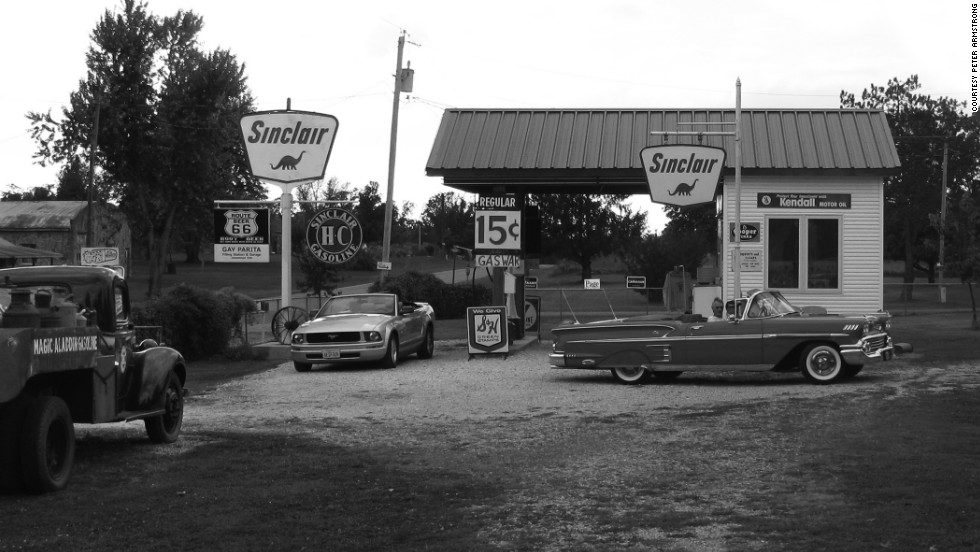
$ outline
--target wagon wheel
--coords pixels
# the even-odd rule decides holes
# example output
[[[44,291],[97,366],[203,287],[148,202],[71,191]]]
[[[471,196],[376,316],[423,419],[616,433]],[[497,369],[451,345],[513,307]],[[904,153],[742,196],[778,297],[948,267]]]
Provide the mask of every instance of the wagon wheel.
[[[282,344],[290,344],[292,332],[302,324],[308,320],[308,316],[305,311],[297,307],[291,306],[287,306],[277,311],[272,320],[272,332],[277,341]]]

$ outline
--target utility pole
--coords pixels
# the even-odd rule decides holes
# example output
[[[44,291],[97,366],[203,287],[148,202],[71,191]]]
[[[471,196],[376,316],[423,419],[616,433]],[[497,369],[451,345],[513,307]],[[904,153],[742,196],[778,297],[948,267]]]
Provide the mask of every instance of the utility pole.
[[[410,68],[403,70],[402,65],[403,53],[406,36],[404,29],[399,36],[398,43],[393,103],[390,143],[387,191],[385,214],[382,260],[387,267],[390,260],[390,245],[392,228],[393,206],[393,199],[398,120],[400,97],[402,91],[411,92],[413,73]],[[380,278],[383,283],[388,271],[382,269]]]
[[[944,286],[944,268],[945,240],[946,217],[947,211],[947,176],[948,154],[948,139],[944,138],[943,147],[942,177],[941,196],[941,203],[939,227],[939,254],[937,266],[940,296],[940,303],[946,304],[946,290]]]

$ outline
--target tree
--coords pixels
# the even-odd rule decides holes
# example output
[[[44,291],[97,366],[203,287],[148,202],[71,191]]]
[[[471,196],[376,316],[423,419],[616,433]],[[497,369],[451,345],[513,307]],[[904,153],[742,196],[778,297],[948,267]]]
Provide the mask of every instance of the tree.
[[[149,259],[149,296],[158,295],[165,259],[178,228],[202,224],[210,218],[214,199],[255,199],[264,197],[264,189],[250,174],[238,137],[240,116],[253,110],[243,68],[229,51],[202,52],[196,42],[204,21],[192,12],[178,11],[174,17],[159,18],[149,13],[144,2],[125,0],[119,14],[106,11],[92,33],[93,44],[87,55],[88,73],[70,97],[70,106],[62,110],[62,121],[55,121],[50,114],[28,113],[38,150],[34,156],[44,162],[66,163],[78,157],[75,152],[87,148],[98,116],[98,162],[110,200],[117,201],[130,220],[135,238],[143,240]]]
[[[646,276],[649,282],[662,282],[665,277],[675,266],[682,265],[689,271],[701,265],[706,255],[717,252],[716,244],[718,221],[713,203],[683,208],[669,207],[666,214],[670,220],[661,235],[646,235],[638,246],[631,249],[623,258],[631,274]]]
[[[531,196],[539,208],[542,236],[542,250],[555,257],[572,259],[580,263],[582,279],[592,278],[592,259],[602,255],[616,253],[622,254],[639,241],[645,228],[646,216],[644,212],[634,213],[625,202],[627,195],[617,195],[550,194]]]
[[[0,201],[50,201],[57,198],[53,190],[54,185],[40,186],[34,188],[28,191],[24,191],[15,185],[11,185],[10,190],[2,192],[0,196]]]
[[[896,142],[901,168],[897,174],[887,177],[884,184],[885,206],[884,218],[885,252],[887,257],[905,259],[904,283],[914,283],[915,271],[923,272],[933,281],[938,260],[938,226],[935,222],[940,209],[943,169],[942,163],[944,142],[948,149],[949,157],[946,176],[951,206],[966,191],[977,174],[980,146],[975,117],[969,117],[964,113],[965,103],[944,97],[936,99],[915,92],[921,87],[916,74],[903,81],[893,77],[884,88],[874,85],[862,92],[859,102],[852,93],[841,91],[841,107],[855,109],[880,109],[884,111]],[[907,299],[912,290],[909,285],[905,291]]]
[[[980,196],[980,181],[974,179],[970,184],[970,189],[966,191],[957,203],[958,207],[951,218],[949,226],[952,232],[963,245],[959,248],[959,255],[955,256],[949,265],[951,272],[958,274],[961,280],[968,288],[971,300],[972,314],[972,322],[971,327],[976,330],[980,330],[980,319],[978,319],[977,302],[973,286],[980,278],[980,208],[974,198]]]
[[[379,192],[379,183],[372,180],[367,186],[356,193],[354,198],[356,202],[353,208],[353,212],[361,224],[364,232],[363,238],[366,243],[375,243],[380,244],[384,238],[385,204],[381,199]],[[393,209],[393,214],[397,212]]]
[[[426,230],[426,240],[442,247],[450,248],[457,245],[471,247],[474,242],[474,210],[472,204],[468,204],[462,196],[452,192],[443,192],[430,197],[421,215],[421,221]]]

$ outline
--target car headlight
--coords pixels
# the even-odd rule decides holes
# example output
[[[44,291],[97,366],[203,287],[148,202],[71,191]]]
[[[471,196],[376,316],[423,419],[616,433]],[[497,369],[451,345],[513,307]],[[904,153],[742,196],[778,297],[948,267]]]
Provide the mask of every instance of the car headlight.
[[[369,342],[380,342],[383,338],[381,333],[376,331],[367,332],[365,336],[365,340]]]
[[[301,344],[305,343],[305,334],[299,333],[294,333],[292,336],[292,343],[295,344]]]

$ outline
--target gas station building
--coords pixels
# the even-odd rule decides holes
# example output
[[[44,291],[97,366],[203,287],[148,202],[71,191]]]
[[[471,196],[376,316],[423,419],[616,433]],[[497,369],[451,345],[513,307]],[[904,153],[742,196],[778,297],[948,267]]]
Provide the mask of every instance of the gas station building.
[[[547,109],[542,110],[452,109],[445,111],[426,165],[427,176],[441,177],[447,187],[481,195],[571,193],[598,194],[651,194],[639,153],[643,148],[668,144],[700,144],[726,150],[721,182],[714,193],[719,220],[717,288],[726,300],[740,294],[735,290],[734,227],[740,227],[738,279],[741,293],[756,288],[779,289],[794,305],[820,305],[832,312],[868,312],[883,309],[883,178],[899,169],[899,157],[884,112],[875,110],[741,109],[741,183],[736,197],[734,136],[672,134],[693,129],[683,123],[718,123],[717,127],[701,124],[696,129],[722,130],[721,124],[735,122],[735,109],[660,109],[624,110]]]

